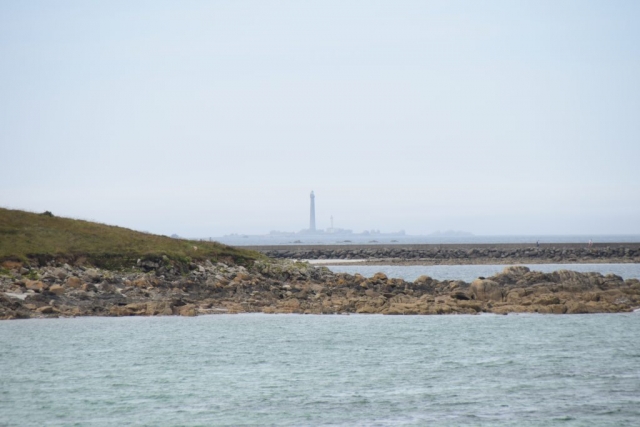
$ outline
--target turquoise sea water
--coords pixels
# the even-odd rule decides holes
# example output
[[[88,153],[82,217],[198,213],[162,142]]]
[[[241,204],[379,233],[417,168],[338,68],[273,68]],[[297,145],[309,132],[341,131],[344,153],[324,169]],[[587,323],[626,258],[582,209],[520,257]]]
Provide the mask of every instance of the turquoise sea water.
[[[217,315],[196,317],[35,319],[0,322],[0,426],[403,426],[636,426],[640,424],[640,313],[610,315],[402,316]]]

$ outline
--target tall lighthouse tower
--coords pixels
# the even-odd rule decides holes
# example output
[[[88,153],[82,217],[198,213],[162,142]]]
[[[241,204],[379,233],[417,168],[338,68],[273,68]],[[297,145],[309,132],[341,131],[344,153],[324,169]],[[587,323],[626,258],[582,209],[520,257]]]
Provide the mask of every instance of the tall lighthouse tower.
[[[312,233],[316,231],[315,212],[315,196],[313,191],[311,191],[310,196],[310,225],[309,229]]]

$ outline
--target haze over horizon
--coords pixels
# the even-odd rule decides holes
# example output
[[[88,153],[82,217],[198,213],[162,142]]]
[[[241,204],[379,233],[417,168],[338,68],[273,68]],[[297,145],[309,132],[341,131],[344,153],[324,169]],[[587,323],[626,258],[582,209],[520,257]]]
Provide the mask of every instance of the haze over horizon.
[[[271,230],[296,231],[309,227],[309,191],[315,190],[317,228],[327,229],[333,214],[335,227],[358,231],[374,229],[422,234],[453,229],[481,235],[640,234],[640,3],[632,1],[607,2],[573,1],[321,2],[129,2],[35,1],[0,3],[0,143],[4,161],[0,173],[0,206],[91,220],[160,234],[202,237],[233,233],[266,234]]]

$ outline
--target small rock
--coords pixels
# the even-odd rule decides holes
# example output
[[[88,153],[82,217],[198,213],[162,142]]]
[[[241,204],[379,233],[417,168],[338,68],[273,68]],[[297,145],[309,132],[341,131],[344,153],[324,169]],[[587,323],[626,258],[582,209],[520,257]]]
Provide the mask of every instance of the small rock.
[[[60,295],[64,293],[64,289],[61,285],[55,284],[57,285],[52,285],[49,289],[50,292],[56,294],[56,295]]]
[[[81,289],[83,291],[87,292],[94,291],[92,292],[97,292],[97,287],[92,284],[82,284]],[[111,284],[112,288],[114,287]]]
[[[378,272],[373,276],[372,280],[383,281],[387,281],[388,279],[388,278],[384,273],[380,272]]]
[[[77,277],[73,276],[69,277],[68,276],[66,283],[68,287],[76,289],[80,289],[82,287],[83,283],[81,279]]]
[[[96,282],[101,281],[103,274],[96,269],[87,269],[84,274],[85,281],[86,280],[90,282]]]
[[[56,268],[52,271],[52,275],[53,275],[58,278],[58,279],[63,280],[67,277],[67,272],[62,268]]]
[[[47,288],[47,285],[41,281],[27,280],[25,280],[25,286],[28,290],[32,290],[37,292],[41,292]]]

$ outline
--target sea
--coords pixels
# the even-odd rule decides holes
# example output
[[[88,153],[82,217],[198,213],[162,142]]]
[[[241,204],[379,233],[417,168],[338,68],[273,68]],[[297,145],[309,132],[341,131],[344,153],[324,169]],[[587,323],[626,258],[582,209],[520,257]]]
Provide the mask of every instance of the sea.
[[[518,314],[513,315],[393,316],[369,315],[276,315],[256,314],[199,316],[194,318],[173,317],[75,318],[0,321],[0,426],[451,426],[640,426],[640,313],[619,314],[563,315]]]

